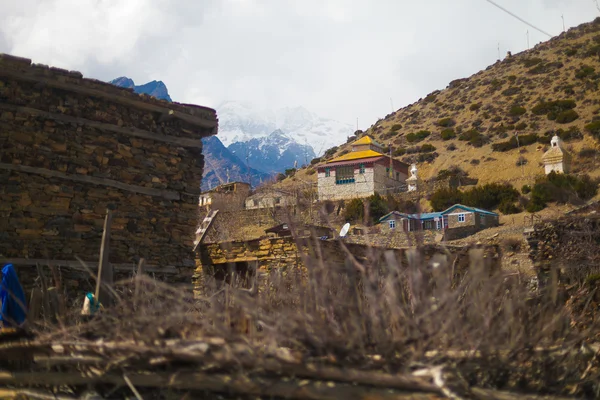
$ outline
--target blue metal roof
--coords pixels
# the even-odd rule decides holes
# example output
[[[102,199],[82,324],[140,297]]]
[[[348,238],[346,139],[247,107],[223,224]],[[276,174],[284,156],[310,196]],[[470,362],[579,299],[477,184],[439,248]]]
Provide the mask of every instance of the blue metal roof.
[[[442,216],[442,212],[431,212],[433,213],[429,213],[411,214],[409,217],[411,218],[423,220],[433,219],[437,217],[438,218],[440,218]]]
[[[393,211],[385,215],[378,220],[378,222],[382,222],[390,218],[390,216],[395,215],[406,218],[420,220],[432,220],[436,218],[440,218],[446,214],[458,208],[462,209],[468,212],[478,213],[487,215],[498,216],[498,214],[494,212],[473,207],[470,207],[459,204],[456,204],[443,211],[439,212],[424,213],[418,214],[410,214],[402,213],[398,211]]]
[[[378,222],[382,222],[388,219],[390,216],[395,215],[402,217],[409,217],[409,215],[397,211],[393,211],[381,217],[378,221]]]
[[[470,212],[483,214],[495,216],[498,216],[498,214],[494,212],[489,211],[473,207],[470,207],[459,204],[456,204],[441,212],[441,214],[446,214],[452,211],[457,208],[460,208],[466,211]]]

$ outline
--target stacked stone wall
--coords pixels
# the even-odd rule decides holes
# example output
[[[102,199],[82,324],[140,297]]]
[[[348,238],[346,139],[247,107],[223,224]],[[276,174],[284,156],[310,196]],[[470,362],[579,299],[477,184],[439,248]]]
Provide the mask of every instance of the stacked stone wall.
[[[350,269],[349,253],[357,260],[372,266],[387,266],[389,258],[395,259],[399,266],[405,267],[408,265],[407,252],[413,250],[418,252],[422,263],[421,267],[424,272],[431,268],[427,265],[434,255],[439,254],[449,256],[449,265],[455,265],[455,273],[462,273],[468,269],[470,261],[469,250],[478,246],[457,247],[428,244],[419,247],[391,249],[388,248],[336,240],[321,241],[316,238],[264,238],[254,240],[225,242],[202,245],[197,256],[197,268],[193,278],[196,294],[203,293],[206,276],[213,274],[219,269],[225,269],[236,263],[253,263],[260,270],[266,272],[275,268],[299,268],[302,272],[310,265],[317,263],[327,268]],[[482,246],[484,253],[484,264],[490,271],[499,270],[502,257],[499,246]]]
[[[82,78],[80,73],[31,64],[30,60],[0,55],[0,229],[0,262],[10,262],[27,269],[37,261],[52,261],[55,265],[70,264],[78,257],[92,263],[97,262],[107,207],[115,207],[111,232],[110,263],[133,266],[141,256],[157,271],[174,267],[192,273],[194,264],[192,251],[194,235],[198,220],[198,199],[204,163],[201,138],[217,133],[216,111],[204,107],[169,103],[98,81]]]

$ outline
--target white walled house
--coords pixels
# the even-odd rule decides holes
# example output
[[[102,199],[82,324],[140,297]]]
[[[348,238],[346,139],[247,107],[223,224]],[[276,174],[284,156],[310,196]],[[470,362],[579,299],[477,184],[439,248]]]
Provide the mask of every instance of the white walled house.
[[[384,195],[390,193],[395,193],[405,190],[408,173],[408,165],[383,154],[383,146],[376,142],[368,135],[352,143],[352,151],[336,158],[318,167],[318,192],[319,200],[335,200],[367,197],[377,193]]]
[[[550,174],[551,172],[562,173],[569,173],[571,164],[571,155],[564,149],[562,140],[556,135],[551,140],[551,148],[541,157],[544,164],[546,174]]]

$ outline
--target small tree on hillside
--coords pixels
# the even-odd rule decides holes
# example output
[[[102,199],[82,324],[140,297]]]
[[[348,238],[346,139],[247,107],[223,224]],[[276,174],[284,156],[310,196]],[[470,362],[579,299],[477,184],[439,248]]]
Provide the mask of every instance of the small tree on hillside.
[[[346,221],[353,222],[362,222],[364,218],[364,205],[362,199],[355,198],[351,200],[346,204],[344,212],[344,217]]]
[[[433,193],[430,200],[431,205],[434,211],[438,212],[446,209],[455,204],[463,203],[463,194],[460,190],[453,188],[442,188]]]

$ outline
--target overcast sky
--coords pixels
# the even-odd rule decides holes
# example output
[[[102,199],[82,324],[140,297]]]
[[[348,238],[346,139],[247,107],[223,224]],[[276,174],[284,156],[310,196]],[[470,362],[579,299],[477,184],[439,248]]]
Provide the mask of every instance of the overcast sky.
[[[364,129],[391,111],[391,98],[396,109],[411,103],[435,90],[444,88],[450,80],[469,76],[497,60],[499,42],[503,57],[508,49],[515,53],[526,49],[526,32],[528,28],[531,46],[548,38],[483,0],[0,0],[0,52],[31,58],[35,62],[81,71],[85,76],[105,80],[127,75],[139,85],[151,80],[164,80],[174,101],[217,107],[224,100],[239,100],[270,108],[300,105],[323,116],[354,124]],[[555,35],[562,31],[561,13],[568,28],[592,20],[600,14],[594,0],[494,0],[540,29]]]

